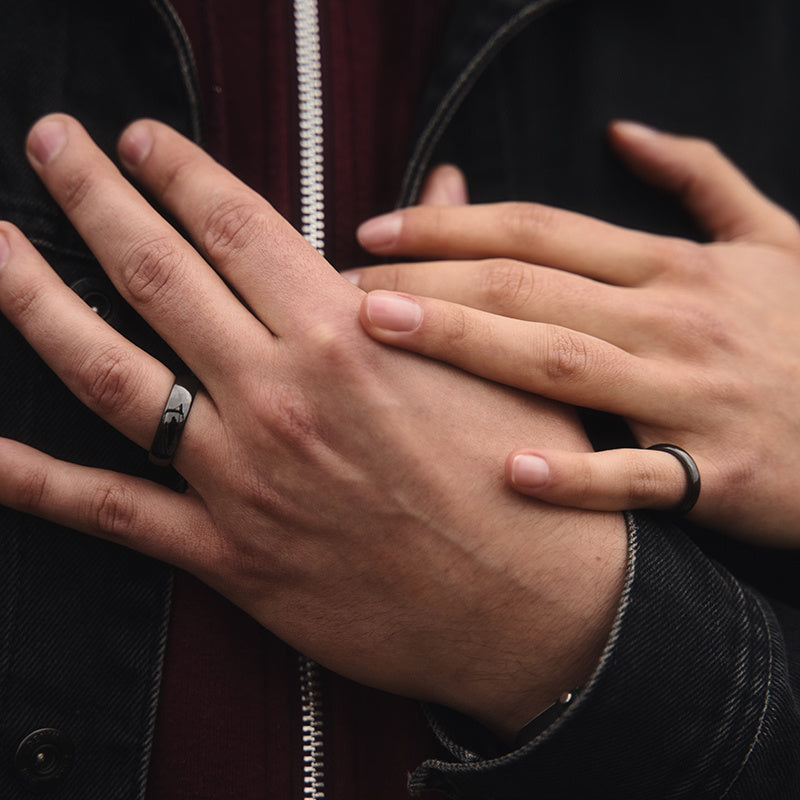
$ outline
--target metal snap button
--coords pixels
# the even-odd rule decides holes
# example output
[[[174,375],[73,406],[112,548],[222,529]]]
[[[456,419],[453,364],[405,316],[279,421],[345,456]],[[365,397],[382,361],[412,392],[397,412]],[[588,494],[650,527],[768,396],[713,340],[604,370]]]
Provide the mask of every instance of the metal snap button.
[[[74,747],[70,738],[60,730],[52,728],[43,728],[30,733],[20,743],[15,754],[15,765],[18,778],[28,790],[34,793],[41,793],[49,791],[59,786],[71,769],[74,759]]]
[[[115,311],[115,290],[106,282],[94,277],[84,277],[71,284],[70,288],[77,294],[104,320],[110,321]]]

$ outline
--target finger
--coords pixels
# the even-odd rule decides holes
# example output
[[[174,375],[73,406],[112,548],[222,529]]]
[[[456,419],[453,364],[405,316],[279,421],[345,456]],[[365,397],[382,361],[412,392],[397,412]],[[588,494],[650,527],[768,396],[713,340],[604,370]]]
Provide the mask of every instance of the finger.
[[[248,368],[250,361],[243,356],[251,354],[256,342],[262,345],[267,333],[190,245],[128,183],[75,120],[60,114],[42,119],[29,134],[28,151],[32,165],[125,298],[135,307],[196,373],[206,386],[230,383],[225,378]]]
[[[419,258],[476,259],[497,257],[521,260],[561,269],[614,284],[638,285],[660,271],[659,261],[653,259],[654,244],[660,237],[625,229],[576,213],[537,204],[508,202],[503,203],[446,207],[420,206],[403,209],[369,220],[358,228],[357,237],[364,248],[378,255],[401,255]]]
[[[686,490],[686,476],[678,461],[672,456],[663,452],[635,449],[620,449],[589,453],[576,453],[563,451],[525,448],[516,450],[508,456],[505,468],[506,478],[510,485],[520,492],[554,504],[590,510],[617,511],[640,508],[669,510],[679,505]]]
[[[450,363],[467,371],[494,381],[572,404],[615,413],[645,421],[662,419],[668,411],[674,411],[675,399],[662,390],[664,375],[648,361],[632,355],[602,340],[558,326],[517,320],[434,299],[379,291],[367,294],[362,305],[360,318],[365,330],[377,340]]]
[[[132,344],[106,323],[66,286],[22,234],[9,223],[0,223],[0,248],[8,253],[0,269],[0,310],[77,397],[88,407],[133,441],[145,448],[150,446],[175,377],[168,368]],[[195,438],[199,430],[204,431],[205,446],[217,428],[217,416],[204,396],[198,403],[186,428],[175,464],[180,471],[191,459],[191,455],[200,443]]]
[[[636,123],[619,121],[610,126],[610,140],[620,154],[640,177],[662,188],[674,192],[709,234],[719,241],[747,240],[797,248],[800,244],[800,227],[791,215],[764,195],[709,141],[664,133]]]
[[[462,171],[456,166],[449,164],[443,164],[433,168],[426,178],[421,191],[419,205],[435,205],[439,206],[464,205],[469,202],[466,179]]]
[[[518,319],[556,324],[602,338],[625,349],[632,347],[644,323],[640,316],[641,304],[630,295],[631,289],[615,287],[558,270],[542,267],[511,259],[488,259],[477,261],[445,261],[387,265],[355,270],[348,273],[361,289],[368,292],[380,289],[435,298]]]
[[[262,322],[280,336],[293,326],[305,326],[336,311],[353,312],[360,296],[269,203],[223,168],[194,144],[166,125],[150,120],[141,120],[132,124],[120,138],[119,151],[127,170],[179,221],[210,262],[244,300]]]
[[[202,503],[193,496],[180,494],[146,480],[104,470],[89,468],[57,460],[23,444],[0,438],[0,505],[127,546],[158,559],[198,572],[203,564],[210,563],[214,541],[213,530]]]

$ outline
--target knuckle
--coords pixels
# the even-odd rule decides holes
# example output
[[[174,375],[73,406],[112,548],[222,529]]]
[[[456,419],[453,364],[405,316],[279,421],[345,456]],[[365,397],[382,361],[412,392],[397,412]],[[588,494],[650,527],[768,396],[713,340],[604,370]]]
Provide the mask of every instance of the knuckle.
[[[683,318],[682,323],[686,345],[690,347],[692,343],[702,352],[707,352],[710,346],[717,351],[730,352],[736,349],[736,335],[737,327],[728,324],[712,309],[700,306],[682,309]]]
[[[706,285],[716,283],[719,278],[719,264],[710,250],[691,242],[685,242],[685,246],[680,249],[679,254],[683,268],[695,282],[701,282]]]
[[[362,331],[351,326],[344,326],[337,320],[326,320],[317,322],[305,331],[306,347],[316,354],[319,366],[323,368],[327,367],[333,380],[336,374],[348,374],[354,369],[358,368],[365,353],[365,342]]]
[[[651,464],[632,456],[627,459],[625,467],[625,473],[628,479],[625,495],[627,508],[636,508],[651,505],[661,489],[663,482],[657,469]]]
[[[42,466],[31,466],[20,471],[17,477],[15,488],[16,500],[16,506],[21,512],[36,514],[42,507],[48,480],[47,472]]]
[[[591,362],[590,352],[584,339],[568,329],[555,327],[549,330],[545,340],[546,351],[544,355],[544,367],[546,376],[553,382],[579,382],[588,374]]]
[[[163,296],[170,285],[180,283],[182,275],[185,271],[185,258],[173,243],[164,238],[157,238],[136,242],[125,255],[122,260],[125,285],[134,301],[141,305],[151,304],[155,299]]]
[[[89,168],[74,168],[61,177],[58,188],[58,201],[63,211],[69,215],[78,209],[84,202],[92,190],[95,179],[95,173]]]
[[[710,161],[723,159],[724,157],[718,146],[710,140],[700,137],[687,137],[686,143],[687,147],[700,164],[704,166]]]
[[[594,472],[590,465],[581,461],[574,466],[569,480],[568,491],[574,493],[575,505],[579,507],[587,505],[594,494],[595,480]]]
[[[196,158],[192,155],[177,156],[173,154],[172,158],[168,160],[157,178],[157,192],[159,199],[170,204],[175,202],[183,195],[187,181],[195,172],[197,168]]]
[[[711,259],[703,247],[691,241],[675,237],[658,237],[651,241],[650,259],[656,266],[660,273],[684,276],[688,274],[700,276],[706,274],[710,271]]]
[[[724,482],[726,487],[730,487],[730,496],[737,498],[747,498],[754,487],[758,485],[759,477],[764,474],[764,470],[769,470],[769,460],[756,445],[744,446],[743,451],[734,455],[724,464]],[[710,476],[707,471],[703,474],[704,484],[708,485]]]
[[[96,488],[88,504],[88,524],[109,537],[115,539],[126,539],[135,526],[137,502],[133,493],[124,485],[103,483]]]
[[[83,388],[83,394],[87,404],[103,416],[118,414],[127,406],[130,396],[129,387],[137,383],[132,356],[121,346],[112,345],[89,355],[79,367],[77,372],[79,383]]]
[[[389,291],[396,291],[404,289],[403,277],[405,273],[398,265],[387,265],[365,270],[362,279],[362,288],[367,289],[381,289]]]
[[[445,348],[450,347],[458,348],[464,344],[468,344],[474,335],[474,322],[472,316],[464,306],[451,306],[440,318],[440,335],[442,344]]]
[[[237,491],[243,508],[255,510],[262,516],[270,518],[280,516],[286,501],[273,485],[273,477],[267,475],[261,470],[245,470],[241,480],[237,482]],[[238,543],[240,547],[248,543]]]
[[[23,285],[11,291],[6,289],[6,297],[4,301],[4,314],[18,325],[24,325],[29,320],[35,319],[39,313],[42,299],[46,289],[41,281],[28,279]]]
[[[715,417],[730,419],[745,419],[751,414],[754,404],[752,389],[752,377],[718,369],[707,369],[702,366],[693,370],[686,370],[683,377],[687,409],[697,409],[690,417],[695,425],[714,425]],[[743,449],[747,446],[743,440],[741,445]]]
[[[202,243],[204,250],[212,261],[247,248],[256,240],[262,236],[267,227],[265,215],[249,195],[245,196],[240,195],[217,202],[206,218]]]
[[[665,303],[652,313],[648,321],[650,329],[668,332],[662,338],[662,342],[672,354],[684,359],[703,361],[713,357],[720,352],[731,353],[739,350],[741,333],[736,321],[728,318],[717,309],[699,302]]]
[[[302,394],[293,387],[275,384],[270,385],[257,381],[250,381],[244,390],[245,402],[255,421],[256,429],[275,441],[289,448],[300,450],[306,448],[310,442],[316,441],[319,437],[319,430],[316,417],[311,403],[303,398]]]
[[[534,276],[530,265],[511,259],[493,259],[486,262],[479,274],[481,283],[480,292],[487,307],[498,310],[507,311],[525,307],[530,300],[534,290]]]
[[[794,216],[783,208],[777,207],[775,211],[775,223],[776,233],[789,249],[796,252],[800,250],[800,224]]]
[[[503,212],[507,231],[511,238],[518,241],[527,242],[543,231],[550,231],[557,227],[557,216],[555,208],[537,203],[511,202],[504,205]]]

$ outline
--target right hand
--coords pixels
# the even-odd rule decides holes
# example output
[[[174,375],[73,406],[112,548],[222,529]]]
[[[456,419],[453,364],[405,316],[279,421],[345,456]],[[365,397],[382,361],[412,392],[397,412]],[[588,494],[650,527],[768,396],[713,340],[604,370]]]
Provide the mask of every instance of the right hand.
[[[360,230],[362,245],[383,256],[442,259],[426,263],[403,263],[357,270],[358,286],[372,292],[364,301],[361,317],[365,329],[379,341],[438,358],[485,377],[558,400],[623,415],[642,447],[667,441],[685,448],[698,463],[704,486],[691,519],[760,543],[796,547],[800,541],[800,415],[800,229],[794,218],[759,193],[735,167],[707,142],[660,133],[627,123],[612,127],[612,141],[638,175],[676,193],[715,240],[706,245],[624,229],[567,211],[524,203],[405,209],[367,223]],[[671,508],[681,499],[687,478],[674,456],[651,450],[612,450],[599,453],[572,452],[520,436],[505,469],[514,488],[549,502],[594,509]],[[416,306],[413,328],[391,321],[391,303]]]
[[[174,131],[151,121],[136,122],[121,138],[121,154],[130,171],[200,245],[203,256],[172,228],[116,170],[73,119],[57,115],[39,122],[28,139],[31,163],[127,300],[163,336],[202,381],[174,463],[191,488],[182,496],[145,480],[59,461],[18,442],[0,439],[0,502],[161,558],[191,571],[291,644],[330,668],[370,685],[450,706],[510,735],[565,690],[586,680],[599,658],[616,612],[626,564],[626,537],[621,515],[579,512],[528,502],[506,488],[498,473],[506,451],[522,434],[566,449],[589,447],[570,410],[379,345],[365,335],[356,317],[363,293],[338,274],[264,201]],[[140,445],[149,446],[174,378],[168,369],[110,328],[67,288],[17,229],[3,223],[0,232],[8,247],[0,272],[0,309],[83,402]]]

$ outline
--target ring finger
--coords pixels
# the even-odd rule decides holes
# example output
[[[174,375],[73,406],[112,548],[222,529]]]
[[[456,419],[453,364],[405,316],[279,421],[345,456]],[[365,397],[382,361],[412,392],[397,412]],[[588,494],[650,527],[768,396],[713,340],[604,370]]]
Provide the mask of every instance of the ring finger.
[[[88,407],[133,441],[145,448],[149,447],[162,414],[174,377],[168,368],[132,344],[107,324],[64,284],[37,251],[18,230],[7,222],[0,225],[0,235],[7,244],[7,255],[0,269],[0,310],[77,397]],[[178,469],[190,462],[196,439],[192,431],[202,430],[205,449],[216,424],[213,406],[206,397],[200,396],[185,430],[175,463]]]
[[[656,424],[667,416],[675,418],[676,393],[664,390],[670,377],[658,363],[627,352],[603,340],[559,326],[513,319],[434,299],[377,291],[364,296],[360,319],[368,333],[379,341],[442,360],[488,379],[574,405],[589,407]]]

